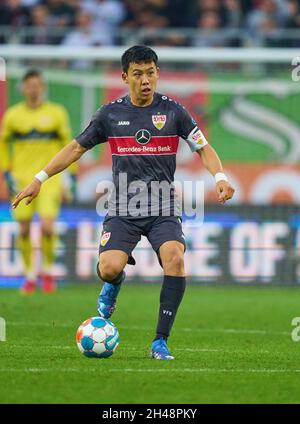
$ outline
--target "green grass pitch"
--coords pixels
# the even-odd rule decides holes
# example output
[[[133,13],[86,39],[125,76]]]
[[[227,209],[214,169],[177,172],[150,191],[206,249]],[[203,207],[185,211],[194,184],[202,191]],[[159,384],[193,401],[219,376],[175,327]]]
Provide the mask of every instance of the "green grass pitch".
[[[0,315],[7,321],[7,341],[0,344],[0,403],[175,403],[299,403],[300,342],[293,342],[291,336],[293,318],[300,315],[299,288],[260,287],[207,287],[188,286],[186,293],[169,341],[170,350],[177,358],[173,361],[157,361],[149,358],[149,348],[155,329],[160,285],[125,284],[120,294],[117,310],[111,319],[119,329],[121,339],[119,347],[113,356],[107,359],[86,358],[78,351],[75,341],[76,330],[83,320],[96,315],[96,303],[100,285],[86,285],[62,287],[56,294],[48,296],[41,293],[28,297],[21,297],[16,290],[0,290]]]

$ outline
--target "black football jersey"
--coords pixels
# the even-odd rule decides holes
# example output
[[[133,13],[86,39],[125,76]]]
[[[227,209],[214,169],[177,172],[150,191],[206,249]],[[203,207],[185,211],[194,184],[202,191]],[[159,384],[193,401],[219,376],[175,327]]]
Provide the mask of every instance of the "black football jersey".
[[[173,184],[176,167],[176,156],[180,137],[186,141],[193,152],[202,148],[208,143],[195,121],[183,106],[165,95],[155,93],[151,105],[144,107],[139,107],[132,104],[129,95],[127,95],[99,108],[96,112],[87,128],[80,135],[76,137],[76,141],[85,148],[90,149],[101,143],[109,142],[112,155],[112,167],[114,187],[110,197],[109,206],[109,215],[120,215],[130,217],[161,215],[177,215],[177,211]],[[162,187],[169,188],[169,196]]]

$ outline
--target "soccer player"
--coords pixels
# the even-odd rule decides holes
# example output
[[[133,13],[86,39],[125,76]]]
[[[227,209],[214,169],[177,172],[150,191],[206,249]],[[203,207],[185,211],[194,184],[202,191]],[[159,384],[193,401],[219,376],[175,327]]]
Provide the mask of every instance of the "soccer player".
[[[31,184],[18,194],[11,207],[16,208],[22,199],[27,198],[28,204],[37,196],[44,181],[63,170],[78,159],[89,149],[100,143],[109,142],[112,151],[114,189],[111,194],[108,213],[104,219],[99,251],[98,275],[104,282],[98,301],[98,314],[108,319],[114,311],[117,297],[125,277],[124,268],[127,263],[134,264],[132,252],[143,234],[147,237],[156,253],[165,273],[160,296],[160,306],[156,334],[151,347],[151,356],[156,359],[169,360],[175,357],[168,351],[167,342],[174,320],[185,290],[184,250],[185,246],[180,217],[178,215],[173,190],[167,200],[157,189],[157,183],[173,183],[176,164],[176,153],[180,136],[186,140],[192,151],[198,153],[205,166],[215,178],[218,200],[222,204],[233,196],[234,191],[222,169],[220,159],[214,150],[208,143],[192,117],[182,106],[168,97],[155,91],[159,73],[157,54],[148,46],[134,46],[125,51],[122,57],[122,79],[129,88],[129,94],[98,109],[87,128],[59,153],[53,159],[46,167],[37,174]],[[134,208],[135,198],[132,189],[133,185],[138,193],[140,208]],[[155,193],[151,193],[152,186]]]
[[[17,104],[9,108],[3,117],[0,135],[0,168],[2,168],[10,197],[16,197],[18,187],[26,186],[40,169],[64,146],[71,142],[71,134],[67,112],[62,106],[45,100],[44,96],[46,87],[40,72],[32,69],[26,72],[22,80],[22,91],[25,101]],[[54,228],[55,220],[59,212],[62,193],[62,185],[61,176],[56,176],[44,186],[39,197],[28,207],[21,205],[17,210],[13,210],[13,214],[19,225],[19,233],[17,243],[23,259],[25,280],[20,292],[28,294],[35,292],[37,283],[37,276],[36,267],[33,260],[33,248],[30,233],[31,222],[35,213],[39,214],[41,225],[41,244],[42,262],[41,277],[43,291],[51,294],[56,288],[56,283],[52,271],[52,267],[55,256],[55,235]],[[75,169],[73,164],[73,190],[75,186]]]

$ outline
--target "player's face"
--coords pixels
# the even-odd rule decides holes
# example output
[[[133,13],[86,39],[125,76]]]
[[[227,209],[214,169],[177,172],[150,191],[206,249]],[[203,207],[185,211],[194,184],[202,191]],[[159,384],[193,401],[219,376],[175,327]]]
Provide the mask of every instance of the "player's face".
[[[127,73],[123,73],[122,76],[124,82],[129,85],[129,89],[132,102],[137,105],[146,106],[152,103],[153,97],[156,87],[157,81],[159,74],[159,69],[153,61],[149,63],[130,63],[130,65]]]
[[[27,102],[31,103],[35,103],[40,101],[42,100],[45,88],[42,78],[38,76],[34,76],[30,78],[29,78],[23,82],[22,87],[22,92]]]

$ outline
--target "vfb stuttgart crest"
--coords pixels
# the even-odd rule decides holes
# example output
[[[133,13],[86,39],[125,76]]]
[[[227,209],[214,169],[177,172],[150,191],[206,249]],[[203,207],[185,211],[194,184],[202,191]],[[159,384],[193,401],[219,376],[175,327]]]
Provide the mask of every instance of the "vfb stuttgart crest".
[[[138,143],[143,145],[147,144],[150,140],[151,138],[151,134],[148,130],[144,129],[141,129],[135,134],[135,138]]]
[[[102,245],[100,246],[105,246],[110,238],[111,234],[111,232],[107,232],[103,234],[101,238],[100,244]]]
[[[164,126],[166,122],[166,115],[162,115],[158,114],[159,115],[152,115],[152,121],[154,126],[159,130],[161,130]]]

